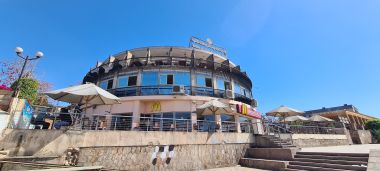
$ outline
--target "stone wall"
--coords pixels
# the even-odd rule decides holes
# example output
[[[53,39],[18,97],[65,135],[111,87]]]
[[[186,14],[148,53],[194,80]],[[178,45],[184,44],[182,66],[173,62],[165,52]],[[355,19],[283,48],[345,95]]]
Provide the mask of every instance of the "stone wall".
[[[380,150],[378,149],[374,149],[370,150],[370,151],[369,155],[367,171],[379,171],[380,169]]]
[[[201,145],[208,144],[223,144],[238,143],[247,144],[255,142],[253,134],[247,133],[216,133],[194,132],[161,132],[157,131],[151,132],[127,131],[91,131],[39,130],[6,129],[0,141],[0,149],[5,149],[10,150],[12,155],[18,156],[23,155],[60,155],[64,153],[67,148],[74,147],[90,147],[113,146],[135,146],[158,145],[178,145],[197,144]]]
[[[368,130],[353,130],[349,132],[351,133],[350,134],[352,138],[353,143],[358,144],[368,144],[372,143],[372,136],[370,131]]]
[[[299,147],[309,147],[328,146],[347,145],[349,144],[349,140],[345,134],[295,134],[289,135],[291,134],[282,134],[280,135],[282,139],[288,139],[292,138],[293,144]]]
[[[108,169],[125,170],[171,170],[175,171],[186,170],[197,170],[222,167],[233,166],[237,165],[240,158],[244,155],[245,151],[249,146],[249,144],[207,144],[201,145],[182,145],[160,146],[136,146],[114,147],[86,147],[80,148],[79,165],[86,166],[101,165]]]

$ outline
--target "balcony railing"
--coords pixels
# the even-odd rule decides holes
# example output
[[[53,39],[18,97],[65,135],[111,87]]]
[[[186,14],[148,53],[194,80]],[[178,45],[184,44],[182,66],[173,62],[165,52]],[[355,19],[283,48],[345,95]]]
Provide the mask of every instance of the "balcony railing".
[[[174,94],[173,91],[173,86],[165,85],[162,86],[160,85],[156,86],[132,86],[128,87],[111,89],[107,90],[108,91],[116,96],[120,97],[137,96],[159,95],[170,95]],[[210,87],[200,87],[192,86],[194,87],[186,86],[185,85],[185,90],[184,94],[198,96],[205,96],[223,98],[228,98],[226,95],[226,90],[214,89]],[[235,93],[233,99],[250,105],[253,100],[253,99],[250,98],[237,93]]]
[[[32,120],[24,126],[20,125],[19,129],[64,129],[87,130],[92,130],[101,131],[105,130],[114,131],[168,131],[187,132],[191,132],[195,130],[199,132],[216,132],[219,130],[222,132],[237,132],[237,123],[232,121],[223,121],[219,124],[214,121],[201,120],[193,121],[190,119],[166,118],[144,117],[140,117],[140,121],[138,125],[133,125],[133,116],[113,115],[105,115],[93,114],[85,116],[81,116],[81,114],[65,113],[45,113],[39,112],[33,114]],[[243,133],[253,133],[254,123],[242,122],[240,123]]]
[[[186,57],[164,56],[153,56],[149,57],[135,57],[127,59],[121,60],[117,60],[111,63],[112,67],[116,69],[122,67],[126,67],[130,68],[137,67],[142,67],[147,68],[152,67],[157,68],[174,67],[172,66],[179,67],[188,67],[200,69],[207,69],[215,71],[226,72],[230,73],[238,78],[250,87],[252,86],[251,80],[245,72],[240,71],[240,67],[232,67],[231,64],[216,62],[212,60],[203,59],[197,58]],[[96,78],[90,73],[94,73],[105,72],[100,69],[104,66],[99,66],[99,68],[92,69],[89,74],[88,81],[92,81]],[[110,64],[105,64],[108,68]],[[85,80],[86,82],[86,77]]]

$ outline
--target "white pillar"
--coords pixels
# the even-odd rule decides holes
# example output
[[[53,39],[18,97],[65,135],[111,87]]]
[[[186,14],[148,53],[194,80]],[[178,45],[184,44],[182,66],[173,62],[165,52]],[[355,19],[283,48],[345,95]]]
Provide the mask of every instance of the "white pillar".
[[[234,117],[236,125],[236,131],[239,133],[241,133],[240,118],[239,114],[235,114]]]
[[[133,113],[132,126],[132,130],[137,127],[140,127],[140,120],[141,112],[140,108],[141,110],[141,105],[142,105],[141,101],[137,100],[138,101],[134,101],[133,108]]]

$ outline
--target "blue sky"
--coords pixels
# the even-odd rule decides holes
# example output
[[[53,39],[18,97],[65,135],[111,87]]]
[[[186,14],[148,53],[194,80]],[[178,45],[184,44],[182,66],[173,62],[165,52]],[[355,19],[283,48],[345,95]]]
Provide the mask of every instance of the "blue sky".
[[[38,60],[37,71],[39,78],[53,83],[55,88],[61,88],[81,82],[84,75],[99,60],[103,60],[112,54],[136,47],[156,45],[166,45],[187,46],[190,35],[205,39],[210,37],[215,43],[227,49],[229,58],[235,63],[240,64],[242,69],[246,70],[254,82],[253,95],[259,100],[259,111],[266,112],[283,104],[302,110],[307,110],[346,104],[355,104],[362,113],[380,117],[380,11],[380,1],[374,0],[336,0],[332,1],[322,0],[273,0],[231,0],[227,1],[213,0],[195,0],[183,1],[173,0],[151,1],[138,1],[54,0],[0,0],[0,60],[16,58],[14,51],[15,46],[22,46],[26,53],[33,54],[38,50],[45,52],[45,58]]]

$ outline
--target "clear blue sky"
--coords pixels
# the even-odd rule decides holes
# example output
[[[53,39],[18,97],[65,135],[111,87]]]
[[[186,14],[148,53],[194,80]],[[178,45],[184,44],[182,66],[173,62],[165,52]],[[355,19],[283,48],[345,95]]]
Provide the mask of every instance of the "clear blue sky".
[[[212,0],[190,0],[186,1],[172,0],[136,1],[54,0],[0,0],[0,60],[15,58],[14,47],[22,46],[27,53],[34,54],[37,49],[45,52],[45,57],[38,62],[37,72],[40,78],[53,83],[56,89],[79,83],[89,68],[94,66],[97,60],[103,60],[112,54],[132,48],[155,45],[172,45],[187,46],[191,35],[205,39],[210,38],[217,44],[226,48],[230,59],[247,71],[254,84],[253,93],[259,102],[259,110],[264,112],[283,104],[302,110],[307,110],[353,103],[364,113],[380,117],[380,1],[354,0],[290,0],[284,1],[258,0],[232,0],[228,1]]]

